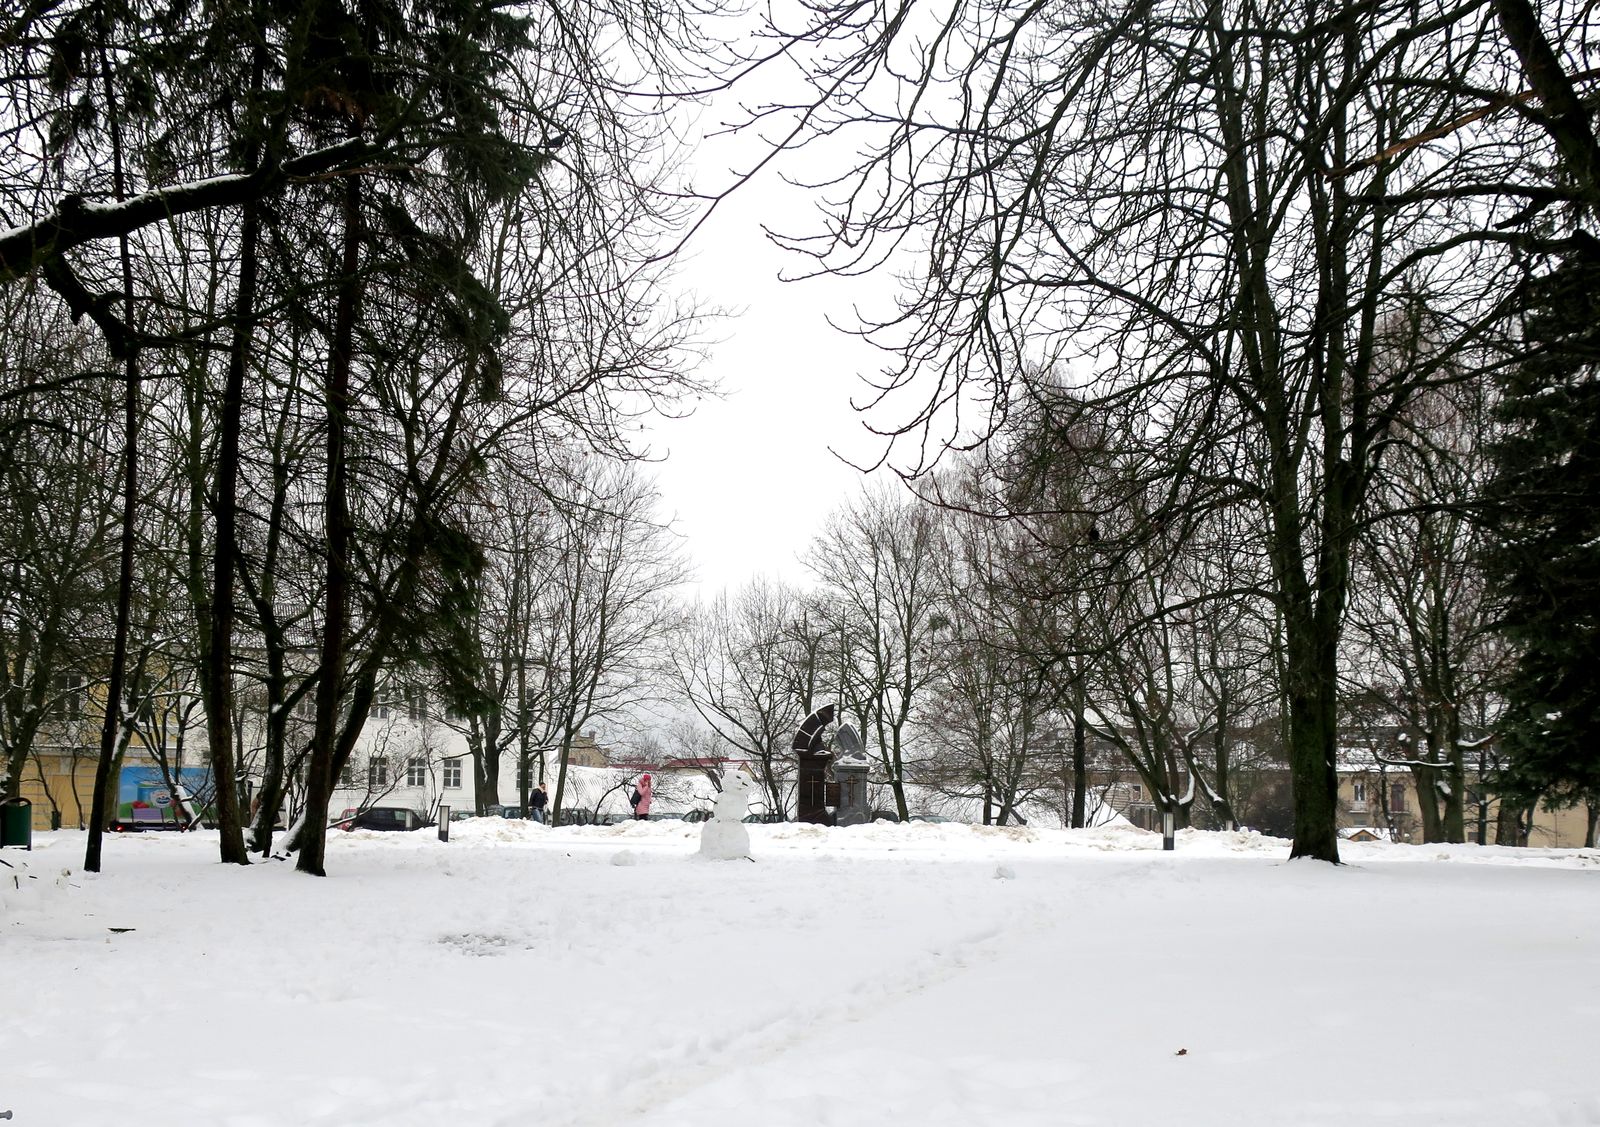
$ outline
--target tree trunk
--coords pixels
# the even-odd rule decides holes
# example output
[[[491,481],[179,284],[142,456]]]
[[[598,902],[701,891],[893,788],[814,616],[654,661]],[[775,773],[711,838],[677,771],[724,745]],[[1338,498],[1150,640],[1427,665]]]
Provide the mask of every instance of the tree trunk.
[[[489,805],[498,805],[501,801],[499,793],[499,726],[486,716],[474,716],[469,722],[467,735],[470,755],[473,766],[477,807],[481,814]]]
[[[528,695],[526,682],[527,664],[527,641],[524,628],[518,632],[519,645],[516,660],[517,685],[516,730],[518,760],[527,783],[532,784],[534,773],[532,750],[530,744],[530,719],[528,715]],[[541,760],[537,781],[542,784],[544,780],[543,764]],[[527,812],[530,796],[525,792],[522,797],[524,809]]]
[[[1445,839],[1439,808],[1440,794],[1438,788],[1440,777],[1439,768],[1419,762],[1413,764],[1410,769],[1418,797],[1418,816],[1421,823],[1423,844],[1442,843]],[[1419,749],[1411,748],[1414,755]]]
[[[763,775],[763,784],[767,793],[769,805],[769,812],[787,816],[782,790],[783,781],[774,749],[784,746],[781,740],[773,740],[766,748],[761,759],[761,767]],[[809,716],[814,709],[808,703],[804,715]]]
[[[1443,731],[1441,737],[1444,765],[1442,781],[1449,791],[1444,797],[1443,824],[1442,828],[1445,841],[1458,844],[1466,842],[1466,772],[1462,748],[1459,716],[1452,705],[1444,719]]]
[[[349,526],[345,445],[350,403],[350,383],[359,287],[360,216],[361,196],[359,175],[346,178],[343,209],[344,241],[340,284],[325,401],[327,420],[325,510],[327,545],[325,608],[315,726],[307,782],[307,806],[296,869],[317,876],[325,876],[326,814],[336,779],[336,747],[339,707],[342,695],[348,610]]]
[[[901,742],[901,729],[897,728],[893,731],[892,750],[893,757],[890,781],[895,803],[897,815],[902,823],[909,821],[909,809],[905,791],[904,766]]]
[[[348,708],[334,738],[328,774],[330,779],[337,779],[345,768],[364,727],[366,718],[375,700],[378,661],[370,656],[352,677],[347,700]],[[311,825],[316,826],[319,839],[324,841],[327,824],[326,799],[312,818],[308,783],[306,807],[291,827],[283,842],[285,852],[298,851]],[[379,638],[376,644],[380,653],[387,644],[387,638]]]
[[[1543,107],[1539,122],[1556,143],[1565,161],[1567,172],[1588,192],[1593,193],[1600,185],[1600,146],[1591,123],[1591,113],[1552,48],[1539,23],[1539,11],[1527,0],[1493,0],[1492,8],[1503,33],[1518,56],[1530,87],[1536,92]]]
[[[1521,818],[1521,807],[1507,800],[1502,800],[1497,812],[1496,829],[1496,844],[1515,847],[1523,845]]]
[[[138,488],[137,468],[139,381],[137,360],[132,353],[125,358],[125,373],[122,531],[119,552],[119,572],[111,664],[105,689],[105,706],[89,824],[89,832],[84,867],[86,871],[101,872],[102,834],[110,819],[109,803],[113,762],[119,757],[122,735],[131,718],[124,715],[124,698],[132,603]],[[129,306],[131,310],[131,266],[128,266]],[[124,246],[125,267],[128,253]]]
[[[1214,740],[1214,789],[1213,813],[1220,829],[1231,831],[1236,828],[1237,822],[1231,803],[1231,748],[1229,742],[1229,732],[1231,713],[1231,696],[1225,682],[1218,699],[1217,722]]]
[[[122,734],[130,722],[124,714],[124,691],[131,617],[138,490],[139,370],[137,350],[130,344],[124,356],[124,402],[123,501],[119,556],[119,570],[112,659],[105,692],[105,708],[95,777],[84,869],[93,873],[101,870],[103,832],[109,820],[108,801],[112,784],[112,765],[119,755]],[[126,197],[120,116],[108,60],[104,14],[97,11],[101,64],[105,93],[105,109],[112,136],[114,191],[118,203]],[[123,315],[130,335],[135,324],[131,252],[126,234],[118,238],[123,290]]]
[[[288,789],[289,758],[287,752],[289,720],[293,707],[289,701],[288,649],[276,609],[276,576],[288,488],[288,468],[280,455],[274,455],[273,491],[260,586],[251,590],[259,618],[266,671],[265,685],[267,700],[264,736],[264,758],[258,802],[251,818],[250,848],[266,856],[270,854],[277,818]],[[301,693],[314,692],[312,687],[302,687]]]
[[[255,807],[250,819],[250,847],[264,856],[269,856],[278,813],[284,797],[285,750],[290,709],[286,701],[286,675],[281,648],[267,644],[267,675],[266,682],[267,706],[264,735],[264,758],[261,782]]]
[[[220,858],[223,863],[249,864],[249,857],[244,841],[233,750],[233,627],[235,615],[234,579],[237,557],[236,523],[243,387],[253,329],[257,269],[258,205],[252,201],[244,205],[241,239],[240,280],[234,315],[233,338],[222,402],[216,482],[216,528],[210,632],[205,672],[208,746],[215,796]]]
[[[561,812],[564,808],[564,792],[571,745],[574,733],[571,726],[564,728],[558,752],[556,792],[549,806],[550,825],[559,824]]]
[[[1290,740],[1286,753],[1290,764],[1295,833],[1290,858],[1306,857],[1338,864],[1336,807],[1337,803],[1337,669],[1334,661],[1335,639],[1314,639],[1304,636],[1311,633],[1309,623],[1296,632],[1291,622],[1288,632],[1287,660]]]
[[[1081,687],[1075,695],[1073,718],[1072,793],[1071,828],[1081,829],[1085,827],[1087,815],[1086,809],[1087,789],[1087,739],[1088,731],[1085,702]]]
[[[264,857],[270,855],[278,814],[284,799],[284,752],[287,736],[287,717],[284,713],[281,697],[275,702],[269,695],[269,713],[266,719],[264,756],[261,782],[249,823],[249,846]],[[271,711],[276,703],[277,707],[276,715]]]

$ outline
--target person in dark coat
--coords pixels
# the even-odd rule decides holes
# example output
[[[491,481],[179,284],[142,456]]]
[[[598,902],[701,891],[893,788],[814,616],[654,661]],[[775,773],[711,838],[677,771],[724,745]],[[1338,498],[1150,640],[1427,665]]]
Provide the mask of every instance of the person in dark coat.
[[[541,782],[530,795],[530,804],[533,819],[541,824],[546,822],[546,815],[549,798],[545,783]]]

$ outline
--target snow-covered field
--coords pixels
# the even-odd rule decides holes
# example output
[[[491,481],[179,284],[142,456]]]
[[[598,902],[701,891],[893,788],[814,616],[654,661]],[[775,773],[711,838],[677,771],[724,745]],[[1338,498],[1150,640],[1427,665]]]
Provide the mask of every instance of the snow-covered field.
[[[104,874],[83,874],[81,833],[36,834],[34,853],[6,850],[0,870],[0,1107],[21,1127],[187,1123],[223,1127],[303,1125],[723,1125],[1600,1124],[1600,852],[1344,844],[1345,867],[1286,861],[1286,844],[1249,835],[1182,834],[1175,854],[1138,830],[1036,831],[930,824],[854,827],[750,826],[754,862],[697,860],[698,826],[672,822],[560,830],[484,818],[454,825],[448,845],[431,832],[331,834],[327,880],[303,877],[281,860],[241,869],[217,864],[214,835],[140,835],[108,840]]]

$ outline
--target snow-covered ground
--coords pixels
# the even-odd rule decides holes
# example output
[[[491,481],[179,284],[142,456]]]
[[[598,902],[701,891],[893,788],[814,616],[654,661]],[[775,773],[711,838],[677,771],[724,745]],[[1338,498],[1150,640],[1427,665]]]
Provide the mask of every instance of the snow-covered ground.
[[[108,841],[103,875],[82,874],[80,833],[36,834],[34,853],[6,850],[0,870],[0,1105],[19,1127],[187,1123],[218,1127],[306,1125],[983,1125],[1600,1124],[1600,852],[1344,844],[1345,867],[1286,861],[1286,844],[1249,835],[1181,833],[1176,853],[1161,853],[1158,837],[1125,828],[1071,832],[923,824],[845,828],[750,825],[754,862],[697,860],[699,825],[660,823],[557,829],[484,818],[454,825],[448,845],[432,832],[331,834],[327,880],[303,877],[281,860],[241,869],[217,864],[214,835],[137,835]]]

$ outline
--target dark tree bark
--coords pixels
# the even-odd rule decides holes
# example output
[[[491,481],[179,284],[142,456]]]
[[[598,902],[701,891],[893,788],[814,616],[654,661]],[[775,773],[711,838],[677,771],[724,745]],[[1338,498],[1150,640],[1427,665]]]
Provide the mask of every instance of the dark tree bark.
[[[1289,719],[1288,756],[1293,784],[1292,798],[1295,832],[1290,858],[1306,857],[1337,863],[1337,795],[1338,683],[1335,657],[1337,630],[1319,636],[1307,626],[1297,632],[1292,625],[1288,631],[1287,692]]]
[[[123,713],[133,588],[138,490],[139,370],[135,353],[125,357],[124,448],[122,463],[122,529],[119,542],[119,567],[112,658],[106,684],[105,710],[96,769],[84,867],[89,872],[101,872],[103,831],[109,822],[113,764],[119,759],[123,737],[130,728],[131,718]],[[128,314],[131,320],[131,269],[125,244],[123,249],[124,269],[128,282]]]
[[[233,338],[221,407],[215,507],[216,531],[210,629],[204,674],[209,755],[215,790],[221,860],[225,863],[249,864],[244,840],[233,751],[234,736],[233,643],[235,612],[235,574],[238,560],[237,525],[241,422],[245,378],[254,328],[260,207],[253,199],[243,206],[239,288],[235,304]]]
[[[122,739],[132,726],[124,700],[131,615],[138,500],[138,442],[140,418],[140,375],[137,349],[129,349],[123,357],[124,369],[122,488],[123,492],[122,525],[119,544],[119,567],[112,658],[105,691],[105,705],[84,864],[85,871],[101,871],[103,831],[108,823],[113,766],[120,756]],[[106,111],[112,139],[114,189],[118,202],[126,196],[126,182],[123,161],[122,124],[109,63],[104,16],[99,17],[100,56]],[[131,252],[126,234],[118,240],[125,324],[134,325],[134,291]]]
[[[1231,749],[1229,741],[1231,716],[1229,694],[1225,691],[1219,696],[1217,726],[1214,736],[1214,763],[1215,769],[1213,811],[1220,829],[1233,830],[1236,826],[1236,819],[1232,808]]]
[[[1540,99],[1545,111],[1542,124],[1559,149],[1567,170],[1593,200],[1600,192],[1600,148],[1592,124],[1591,111],[1578,95],[1571,78],[1565,71],[1540,26],[1537,12],[1527,0],[1493,0],[1492,9],[1503,33],[1518,56],[1530,86]]]
[[[1087,742],[1088,728],[1083,697],[1080,689],[1075,689],[1073,714],[1071,823],[1071,828],[1084,828],[1086,823],[1087,774]]]
[[[234,206],[276,194],[289,179],[359,168],[374,155],[358,140],[335,145],[286,160],[281,167],[264,167],[251,175],[221,176],[146,192],[109,208],[87,209],[80,196],[64,196],[55,212],[34,223],[0,233],[0,283],[9,282],[52,263],[65,263],[64,254],[85,244],[110,238],[123,238],[142,227],[198,211]],[[124,320],[119,331],[130,331],[131,325]]]
[[[1521,847],[1527,844],[1525,815],[1527,807],[1516,801],[1504,800],[1500,805],[1497,812],[1495,840],[1498,845]]]
[[[324,397],[327,419],[325,513],[327,543],[324,621],[320,655],[320,679],[311,755],[308,769],[306,809],[296,868],[303,873],[325,876],[326,817],[341,758],[336,748],[348,616],[350,531],[347,492],[346,435],[349,422],[351,372],[360,287],[361,181],[357,174],[346,178],[343,205],[343,254],[330,362]]]

